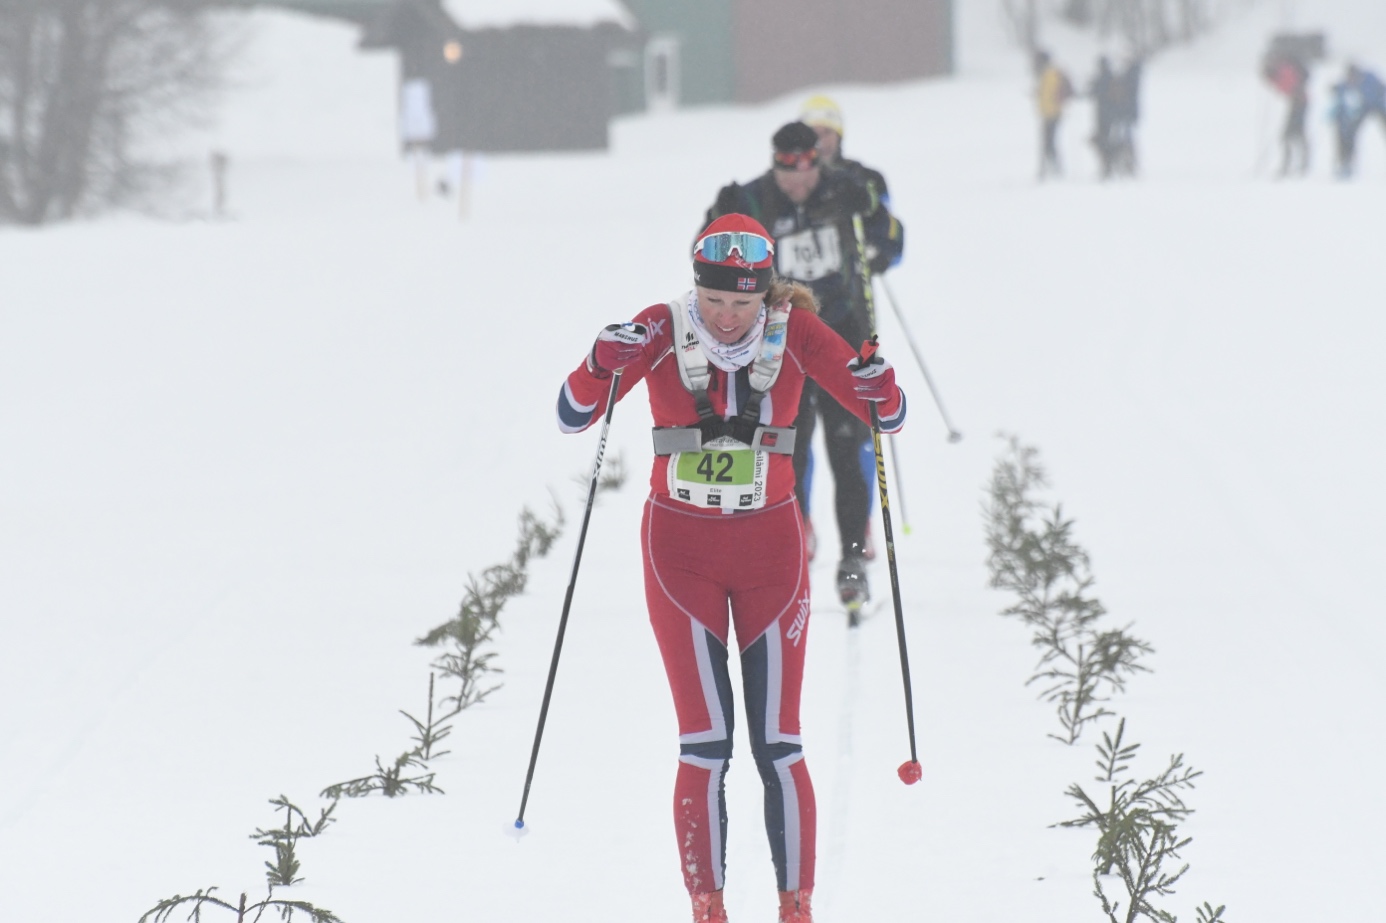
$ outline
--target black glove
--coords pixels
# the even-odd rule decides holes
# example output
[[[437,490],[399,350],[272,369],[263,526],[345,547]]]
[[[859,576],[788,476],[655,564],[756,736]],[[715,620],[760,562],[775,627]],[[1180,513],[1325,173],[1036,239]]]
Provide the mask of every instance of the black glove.
[[[879,206],[879,202],[872,187],[868,184],[862,184],[854,181],[842,184],[836,200],[848,214],[859,214],[865,216],[874,213]]]

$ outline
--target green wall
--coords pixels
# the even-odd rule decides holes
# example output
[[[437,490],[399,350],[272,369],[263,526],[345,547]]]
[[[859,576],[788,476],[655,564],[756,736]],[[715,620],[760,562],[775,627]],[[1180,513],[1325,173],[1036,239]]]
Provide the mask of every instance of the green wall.
[[[736,83],[735,75],[734,44],[731,39],[732,23],[732,0],[622,0],[647,34],[674,33],[681,37],[680,56],[681,60],[680,93],[682,106],[728,102],[734,100]]]

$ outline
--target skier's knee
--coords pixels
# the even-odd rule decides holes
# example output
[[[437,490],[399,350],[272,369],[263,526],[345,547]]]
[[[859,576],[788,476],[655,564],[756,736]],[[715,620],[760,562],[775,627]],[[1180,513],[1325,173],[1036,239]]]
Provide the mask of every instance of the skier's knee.
[[[680,744],[680,757],[689,757],[700,760],[730,760],[733,747],[730,736],[722,739]]]

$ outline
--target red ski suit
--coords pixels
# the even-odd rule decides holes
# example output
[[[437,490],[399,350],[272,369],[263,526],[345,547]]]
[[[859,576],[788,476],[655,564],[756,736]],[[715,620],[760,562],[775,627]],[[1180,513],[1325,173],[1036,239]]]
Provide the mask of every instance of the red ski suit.
[[[765,820],[780,891],[807,889],[814,885],[816,811],[812,786],[802,752],[799,711],[810,598],[802,522],[795,496],[791,454],[770,454],[764,505],[759,509],[731,511],[690,505],[669,495],[668,457],[655,456],[642,528],[647,607],[666,670],[678,718],[681,750],[674,796],[675,824],[680,861],[689,893],[721,890],[725,868],[726,812],[723,784],[732,748],[733,696],[728,665],[728,648],[733,626],[740,655],[752,752],[765,788]],[[869,421],[868,405],[857,397],[848,363],[857,352],[811,312],[791,310],[781,371],[760,405],[762,425],[792,426],[806,375],[811,377],[843,404]],[[618,400],[644,379],[656,426],[696,426],[699,417],[694,398],[682,381],[673,347],[670,305],[658,303],[633,318],[650,332],[640,359],[623,370]],[[558,401],[560,428],[574,433],[604,416],[611,380],[583,363],[568,376]],[[746,368],[729,374],[711,365],[708,394],[717,413],[734,417],[751,391]],[[904,421],[904,396],[899,392],[879,405],[884,431],[896,431]]]

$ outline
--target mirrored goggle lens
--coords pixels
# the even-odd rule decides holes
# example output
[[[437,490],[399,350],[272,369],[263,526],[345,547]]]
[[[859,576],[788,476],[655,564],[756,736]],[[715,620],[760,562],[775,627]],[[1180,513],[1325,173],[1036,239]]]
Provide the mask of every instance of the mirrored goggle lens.
[[[700,240],[697,248],[704,259],[713,262],[723,262],[728,258],[733,250],[737,250],[743,260],[749,263],[755,263],[765,260],[773,251],[773,245],[765,238],[758,235],[744,232],[725,232],[707,236]]]
[[[778,151],[774,153],[774,163],[777,169],[790,170],[803,170],[808,169],[817,164],[818,158],[818,152],[816,148],[805,151],[792,151],[782,152]]]

